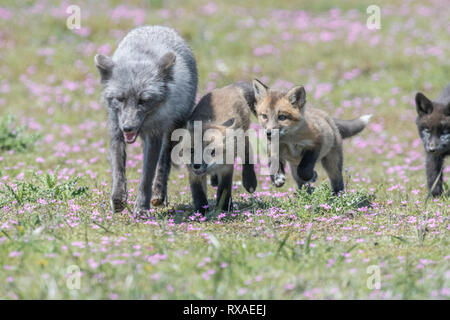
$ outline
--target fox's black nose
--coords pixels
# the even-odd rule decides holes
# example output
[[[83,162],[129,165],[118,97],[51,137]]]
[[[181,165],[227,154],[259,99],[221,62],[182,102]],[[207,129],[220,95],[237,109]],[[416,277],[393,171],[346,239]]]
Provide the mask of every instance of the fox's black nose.
[[[271,137],[271,130],[266,130],[266,133],[267,137]]]
[[[127,133],[134,131],[134,128],[130,126],[125,126],[124,128],[123,126],[123,131]]]
[[[195,164],[194,163],[193,168],[197,170],[201,168],[201,165],[199,164]]]
[[[428,146],[428,152],[433,153],[435,153],[438,149],[438,144],[433,141],[429,143]]]

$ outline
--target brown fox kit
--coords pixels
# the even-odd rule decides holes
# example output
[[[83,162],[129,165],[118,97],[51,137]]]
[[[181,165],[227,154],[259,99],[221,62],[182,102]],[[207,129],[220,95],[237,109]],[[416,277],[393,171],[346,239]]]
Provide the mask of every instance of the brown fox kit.
[[[251,84],[243,82],[238,82],[222,88],[214,90],[203,97],[199,102],[189,120],[188,127],[191,138],[191,160],[189,166],[189,179],[195,210],[205,214],[208,205],[206,183],[206,176],[211,175],[211,184],[218,187],[216,198],[216,205],[220,210],[229,211],[232,206],[231,202],[232,182],[234,167],[234,161],[238,153],[243,162],[242,184],[248,192],[253,193],[258,185],[253,165],[250,160],[252,155],[249,140],[245,134],[250,124],[250,111],[254,109],[255,102]],[[200,125],[201,131],[201,142],[202,148],[195,148],[195,142],[193,138],[195,135],[196,125]],[[227,146],[233,146],[232,150],[227,150]]]
[[[367,115],[351,120],[344,120],[332,119],[326,112],[306,106],[306,93],[303,87],[299,86],[293,88],[287,92],[272,90],[256,79],[253,82],[255,97],[257,101],[256,110],[259,122],[266,131],[268,139],[273,141],[278,138],[279,146],[278,155],[270,155],[274,159],[279,158],[278,171],[271,176],[272,182],[278,187],[283,186],[285,179],[284,171],[285,163],[289,163],[292,175],[299,188],[309,182],[313,182],[317,175],[314,170],[316,162],[320,160],[330,180],[333,193],[337,194],[344,189],[342,173],[343,160],[342,147],[342,139],[350,137],[362,131],[369,121],[372,115]]]
[[[436,101],[429,100],[426,96],[421,93],[417,93],[415,98],[416,104],[416,108],[418,115],[416,122],[419,134],[423,142],[426,155],[426,165],[427,183],[429,191],[433,196],[438,196],[442,194],[443,190],[442,186],[443,176],[442,170],[444,162],[446,156],[450,155],[450,84],[448,84]]]

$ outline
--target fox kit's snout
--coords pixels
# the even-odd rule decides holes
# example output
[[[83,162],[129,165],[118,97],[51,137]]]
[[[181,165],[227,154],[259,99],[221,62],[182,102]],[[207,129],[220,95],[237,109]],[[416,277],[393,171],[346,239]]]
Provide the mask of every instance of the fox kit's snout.
[[[279,147],[278,154],[270,156],[272,160],[279,161],[278,170],[271,175],[272,182],[278,187],[283,185],[285,180],[284,173],[285,163],[289,163],[293,177],[299,188],[315,180],[317,175],[314,169],[316,161],[321,161],[322,165],[326,171],[331,182],[333,192],[337,194],[344,189],[342,174],[343,159],[342,150],[342,139],[353,136],[363,130],[369,121],[371,116],[367,115],[351,120],[344,120],[332,119],[323,111],[306,106],[306,90],[301,86],[297,86],[286,92],[270,89],[256,78],[253,82],[255,96],[257,103],[256,109],[258,120],[265,130],[268,137],[273,143],[275,131]]]

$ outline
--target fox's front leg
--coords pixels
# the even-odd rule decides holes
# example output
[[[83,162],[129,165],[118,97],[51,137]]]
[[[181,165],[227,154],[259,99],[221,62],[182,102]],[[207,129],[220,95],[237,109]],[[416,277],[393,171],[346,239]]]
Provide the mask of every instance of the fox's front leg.
[[[233,170],[233,165],[227,165],[227,169],[219,175],[219,184],[217,192],[216,201],[216,206],[219,210],[226,211],[230,211],[232,207],[231,197],[232,193],[232,182],[233,174],[234,168]]]
[[[309,183],[298,176],[297,171],[298,166],[297,163],[291,162],[289,162],[290,169],[292,176],[294,179],[297,185],[298,189],[300,189],[301,190],[305,185],[307,193],[312,193],[313,189],[309,184]]]
[[[277,146],[271,143],[270,139],[268,142],[269,161],[269,165],[270,177],[273,184],[277,187],[282,187],[284,184],[286,179],[285,174],[285,166],[284,162],[280,158],[279,145]]]
[[[200,176],[194,175],[189,169],[189,180],[194,206],[195,211],[200,213],[205,214],[207,210],[208,204],[206,189],[206,175]]]
[[[316,163],[320,154],[320,149],[315,149],[311,150],[306,150],[303,155],[302,159],[297,167],[297,176],[306,182],[313,182],[317,179],[317,174],[314,169]]]
[[[109,119],[110,136],[111,136],[109,147],[109,157],[112,173],[111,205],[113,212],[120,212],[124,210],[126,206],[127,198],[126,164],[126,147],[122,132],[119,127],[117,117],[115,114],[110,114]]]
[[[150,209],[150,201],[152,194],[152,184],[158,160],[161,147],[161,142],[160,138],[152,138],[148,136],[144,136],[144,141],[143,152],[144,156],[143,161],[143,170],[141,178],[137,197],[134,209],[134,214],[140,215],[144,211]]]
[[[210,180],[211,186],[216,187],[218,186],[218,176],[216,174],[212,174],[214,175],[211,175]]]
[[[171,156],[172,145],[169,139],[169,134],[164,134],[161,149],[159,156],[158,164],[156,170],[156,175],[154,180],[153,187],[151,202],[152,206],[162,206],[167,196],[167,184],[170,172],[171,166]]]
[[[278,161],[278,170],[272,175],[271,173],[270,177],[273,184],[277,187],[282,187],[284,184],[286,179],[285,172],[285,166],[284,162],[280,161]],[[272,167],[272,162],[269,162],[269,166]]]
[[[257,180],[256,175],[254,170],[253,157],[252,149],[250,143],[248,136],[246,136],[245,139],[245,153],[243,167],[242,178],[242,182],[244,187],[249,193],[253,193],[256,189],[257,185]]]
[[[428,152],[426,155],[426,167],[427,183],[429,191],[433,197],[440,196],[443,191],[442,185],[443,177],[442,166],[443,168],[444,159],[442,156],[438,156],[430,155]],[[435,187],[433,188],[434,183]]]

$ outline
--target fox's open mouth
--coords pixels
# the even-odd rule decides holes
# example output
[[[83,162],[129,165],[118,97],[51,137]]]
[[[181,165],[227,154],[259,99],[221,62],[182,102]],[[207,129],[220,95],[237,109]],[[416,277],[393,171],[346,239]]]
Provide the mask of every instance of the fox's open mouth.
[[[135,142],[137,138],[138,134],[138,131],[135,131],[131,132],[124,132],[124,136],[125,140],[126,143],[131,144]]]

